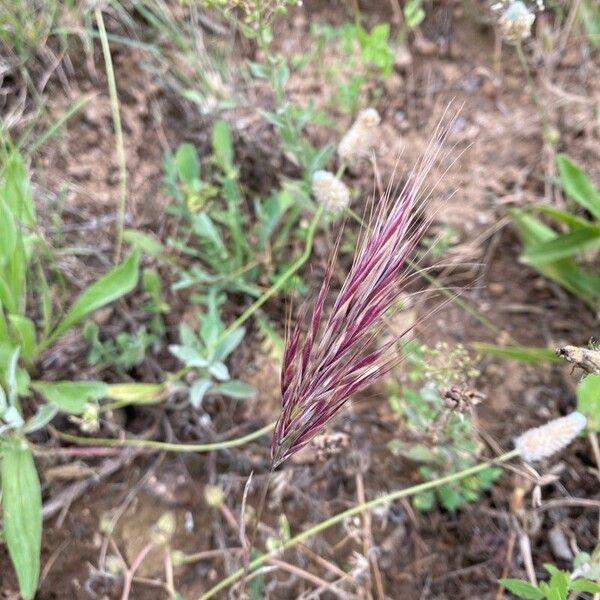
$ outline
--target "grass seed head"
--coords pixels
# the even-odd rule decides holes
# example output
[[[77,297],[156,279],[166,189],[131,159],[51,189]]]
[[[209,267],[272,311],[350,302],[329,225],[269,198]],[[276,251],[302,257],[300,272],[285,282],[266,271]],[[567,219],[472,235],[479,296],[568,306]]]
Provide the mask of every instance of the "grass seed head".
[[[403,286],[411,275],[407,262],[429,223],[430,218],[424,218],[423,211],[432,187],[425,182],[438,153],[445,130],[441,137],[439,131],[400,193],[396,195],[388,193],[373,201],[371,221],[361,236],[353,263],[327,317],[324,312],[334,268],[335,253],[326,270],[320,291],[312,306],[305,335],[301,335],[300,321],[286,340],[281,375],[282,408],[274,431],[272,445],[272,466],[276,467],[309,443],[340,411],[353,395],[375,382],[400,361],[396,348],[397,342],[415,326],[412,322],[406,330],[377,341],[385,325],[386,314],[393,308],[404,291]]]
[[[577,411],[566,416],[551,421],[541,426],[527,431],[515,439],[515,446],[520,452],[523,459],[529,462],[538,461],[551,456],[568,446],[586,426],[586,417]]]
[[[312,192],[317,202],[326,210],[330,212],[338,212],[343,210],[349,206],[350,200],[350,192],[347,186],[331,172],[321,170],[314,173],[312,177]]]
[[[375,136],[380,120],[380,116],[376,109],[372,108],[368,108],[360,112],[352,126],[343,137],[338,146],[338,154],[341,160],[351,165],[355,164],[361,159],[367,157],[375,142]]]

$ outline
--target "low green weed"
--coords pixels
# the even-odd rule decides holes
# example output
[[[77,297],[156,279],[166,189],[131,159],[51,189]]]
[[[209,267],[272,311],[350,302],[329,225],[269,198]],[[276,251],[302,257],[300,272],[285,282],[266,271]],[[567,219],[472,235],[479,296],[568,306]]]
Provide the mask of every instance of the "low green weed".
[[[231,379],[230,373],[224,361],[241,342],[245,334],[245,329],[241,327],[227,333],[220,316],[220,306],[224,300],[224,296],[218,296],[215,289],[211,288],[206,299],[206,312],[200,315],[198,332],[194,331],[189,325],[182,323],[179,330],[181,344],[169,346],[169,351],[184,364],[188,370],[197,376],[190,384],[179,384],[187,387],[190,402],[194,408],[200,408],[205,395],[216,393],[233,398],[240,399],[248,398],[254,395],[254,389],[240,381]]]
[[[332,61],[328,61],[324,74],[329,80],[334,82],[337,92],[334,102],[335,107],[346,113],[355,113],[362,102],[370,104],[381,96],[382,90],[376,89],[370,97],[365,98],[365,90],[369,82],[382,83],[391,75],[395,59],[394,49],[390,40],[390,28],[388,23],[377,24],[369,32],[360,25],[348,23],[340,27],[333,27],[329,25],[314,24],[311,29],[311,34],[317,41],[317,50],[320,54],[327,45],[332,46],[339,57]]]
[[[477,464],[479,445],[471,411],[471,403],[477,402],[466,398],[464,406],[461,399],[456,399],[449,407],[449,401],[440,394],[440,386],[454,386],[455,394],[461,394],[462,388],[478,374],[472,359],[464,347],[458,345],[451,348],[446,343],[432,349],[414,342],[404,348],[407,359],[406,385],[390,384],[388,391],[388,402],[395,413],[416,436],[425,441],[409,443],[394,439],[389,445],[390,450],[419,464],[418,472],[425,481],[432,481],[456,471],[460,471]],[[447,510],[454,511],[466,503],[478,500],[480,491],[489,489],[501,473],[501,468],[489,467],[471,476],[414,496],[413,505],[424,512],[433,509],[438,502]]]
[[[0,173],[0,441],[4,538],[17,575],[22,596],[26,599],[34,598],[39,575],[39,554],[41,542],[41,494],[38,476],[26,436],[44,427],[60,411],[81,415],[86,409],[88,401],[95,401],[107,395],[107,386],[99,382],[45,382],[31,381],[30,374],[40,355],[91,313],[130,292],[138,284],[139,252],[133,251],[126,260],[81,292],[63,314],[56,307],[67,299],[56,293],[47,277],[48,271],[43,259],[51,253],[38,229],[36,211],[28,173],[22,155],[6,140],[0,148],[3,167]],[[22,400],[27,399],[27,405],[31,406],[34,390],[45,399],[32,411],[25,411]]]
[[[537,586],[525,581],[517,579],[501,579],[500,582],[504,587],[517,597],[532,600],[566,600],[570,597],[569,593],[586,593],[593,594],[600,593],[600,585],[591,579],[597,578],[598,569],[597,565],[594,573],[590,573],[585,577],[574,577],[572,573],[557,568],[551,564],[545,564],[544,567],[550,576],[548,581],[540,582]],[[580,560],[585,560],[585,556],[581,556]]]
[[[302,232],[297,226],[301,211],[293,194],[286,189],[273,191],[267,199],[255,198],[251,211],[238,179],[238,171],[234,163],[234,153],[230,127],[223,121],[216,121],[213,130],[213,154],[201,168],[196,149],[191,144],[182,144],[174,155],[167,155],[165,159],[165,179],[167,191],[176,200],[168,211],[179,217],[179,229],[168,243],[178,251],[197,261],[192,267],[180,270],[180,279],[173,285],[176,290],[193,286],[259,297],[262,293],[258,279],[277,280],[279,270],[283,270],[287,264],[281,254],[287,249],[290,234]]]
[[[566,210],[543,204],[532,204],[526,208],[513,211],[513,218],[524,245],[524,251],[521,260],[583,300],[596,311],[600,309],[600,273],[586,264],[592,265],[600,247],[600,193],[581,168],[567,156],[562,154],[557,157],[560,184],[570,203]],[[551,227],[539,217],[549,220],[554,227]]]

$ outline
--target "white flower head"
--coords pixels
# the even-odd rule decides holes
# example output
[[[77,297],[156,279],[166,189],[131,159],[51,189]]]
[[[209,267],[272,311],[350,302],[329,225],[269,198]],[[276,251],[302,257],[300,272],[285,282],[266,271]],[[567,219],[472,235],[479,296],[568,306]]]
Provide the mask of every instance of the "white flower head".
[[[354,123],[343,137],[338,146],[338,154],[341,159],[351,165],[356,163],[362,158],[367,157],[374,145],[376,140],[376,131],[380,121],[380,116],[376,109],[372,108],[367,108],[359,113]]]
[[[520,452],[522,458],[529,462],[538,461],[553,455],[569,445],[586,426],[586,417],[577,411],[566,416],[550,421],[544,425],[527,431],[515,439],[515,446]]]
[[[536,17],[526,6],[521,0],[515,0],[511,2],[503,13],[499,20],[500,29],[502,36],[507,42],[516,43],[523,41],[531,36],[531,29]]]
[[[317,202],[326,210],[332,212],[338,212],[348,207],[350,200],[350,192],[347,186],[331,172],[321,170],[315,172],[312,177],[312,192]]]

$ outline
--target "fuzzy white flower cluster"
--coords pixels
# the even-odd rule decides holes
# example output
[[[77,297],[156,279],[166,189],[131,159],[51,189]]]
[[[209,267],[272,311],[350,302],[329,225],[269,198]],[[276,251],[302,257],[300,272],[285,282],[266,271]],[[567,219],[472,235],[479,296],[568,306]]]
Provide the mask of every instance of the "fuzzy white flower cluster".
[[[332,212],[338,212],[348,207],[350,200],[350,192],[347,186],[331,172],[321,170],[314,173],[312,177],[312,192],[317,202],[326,210]]]
[[[523,2],[519,0],[512,1],[499,19],[500,30],[503,38],[510,43],[518,43],[530,37],[532,26],[535,20],[535,16],[526,6]]]
[[[538,461],[551,456],[569,445],[586,426],[586,417],[577,411],[566,416],[551,421],[544,425],[527,431],[515,439],[515,446],[520,452],[522,458],[528,462]]]
[[[376,109],[372,108],[368,108],[360,112],[353,124],[340,141],[337,151],[340,159],[350,165],[357,163],[361,159],[367,157],[376,140],[376,129],[380,122],[380,116]]]

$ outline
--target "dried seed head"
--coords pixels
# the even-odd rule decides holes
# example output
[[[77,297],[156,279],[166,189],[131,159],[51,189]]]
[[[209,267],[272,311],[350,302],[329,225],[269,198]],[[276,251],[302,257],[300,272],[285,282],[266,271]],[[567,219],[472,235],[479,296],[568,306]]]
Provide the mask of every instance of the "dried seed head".
[[[532,26],[535,20],[535,15],[528,9],[524,3],[519,0],[516,0],[510,3],[500,18],[499,23],[502,36],[507,42],[514,43],[518,43],[530,37]]]
[[[407,180],[404,188],[397,194],[387,193],[373,202],[370,226],[360,238],[353,263],[337,295],[329,314],[325,315],[325,305],[333,278],[335,253],[331,258],[317,298],[311,305],[306,331],[303,336],[301,319],[286,338],[281,375],[282,409],[276,424],[272,441],[272,467],[277,467],[305,446],[326,427],[349,401],[352,396],[374,383],[398,363],[400,357],[395,348],[399,340],[415,327],[414,321],[407,325],[405,330],[377,343],[377,339],[386,325],[386,313],[395,307],[405,285],[412,276],[408,260],[432,219],[423,214],[432,189],[427,181],[432,166],[436,161],[448,130],[438,128],[426,151]],[[374,116],[368,112],[364,119],[369,120]]]
[[[522,458],[528,461],[537,461],[551,456],[569,445],[586,426],[586,417],[577,411],[566,416],[553,420],[542,426],[528,430],[515,440],[515,446],[520,451]]]
[[[376,109],[372,108],[368,108],[360,112],[352,126],[343,137],[338,146],[338,154],[340,159],[351,165],[356,163],[362,158],[367,157],[374,144],[376,129],[380,122],[380,116]]]
[[[312,177],[312,192],[317,202],[326,210],[332,212],[338,212],[348,207],[350,200],[350,193],[348,187],[338,178],[333,174],[327,171],[321,170],[314,173]]]

